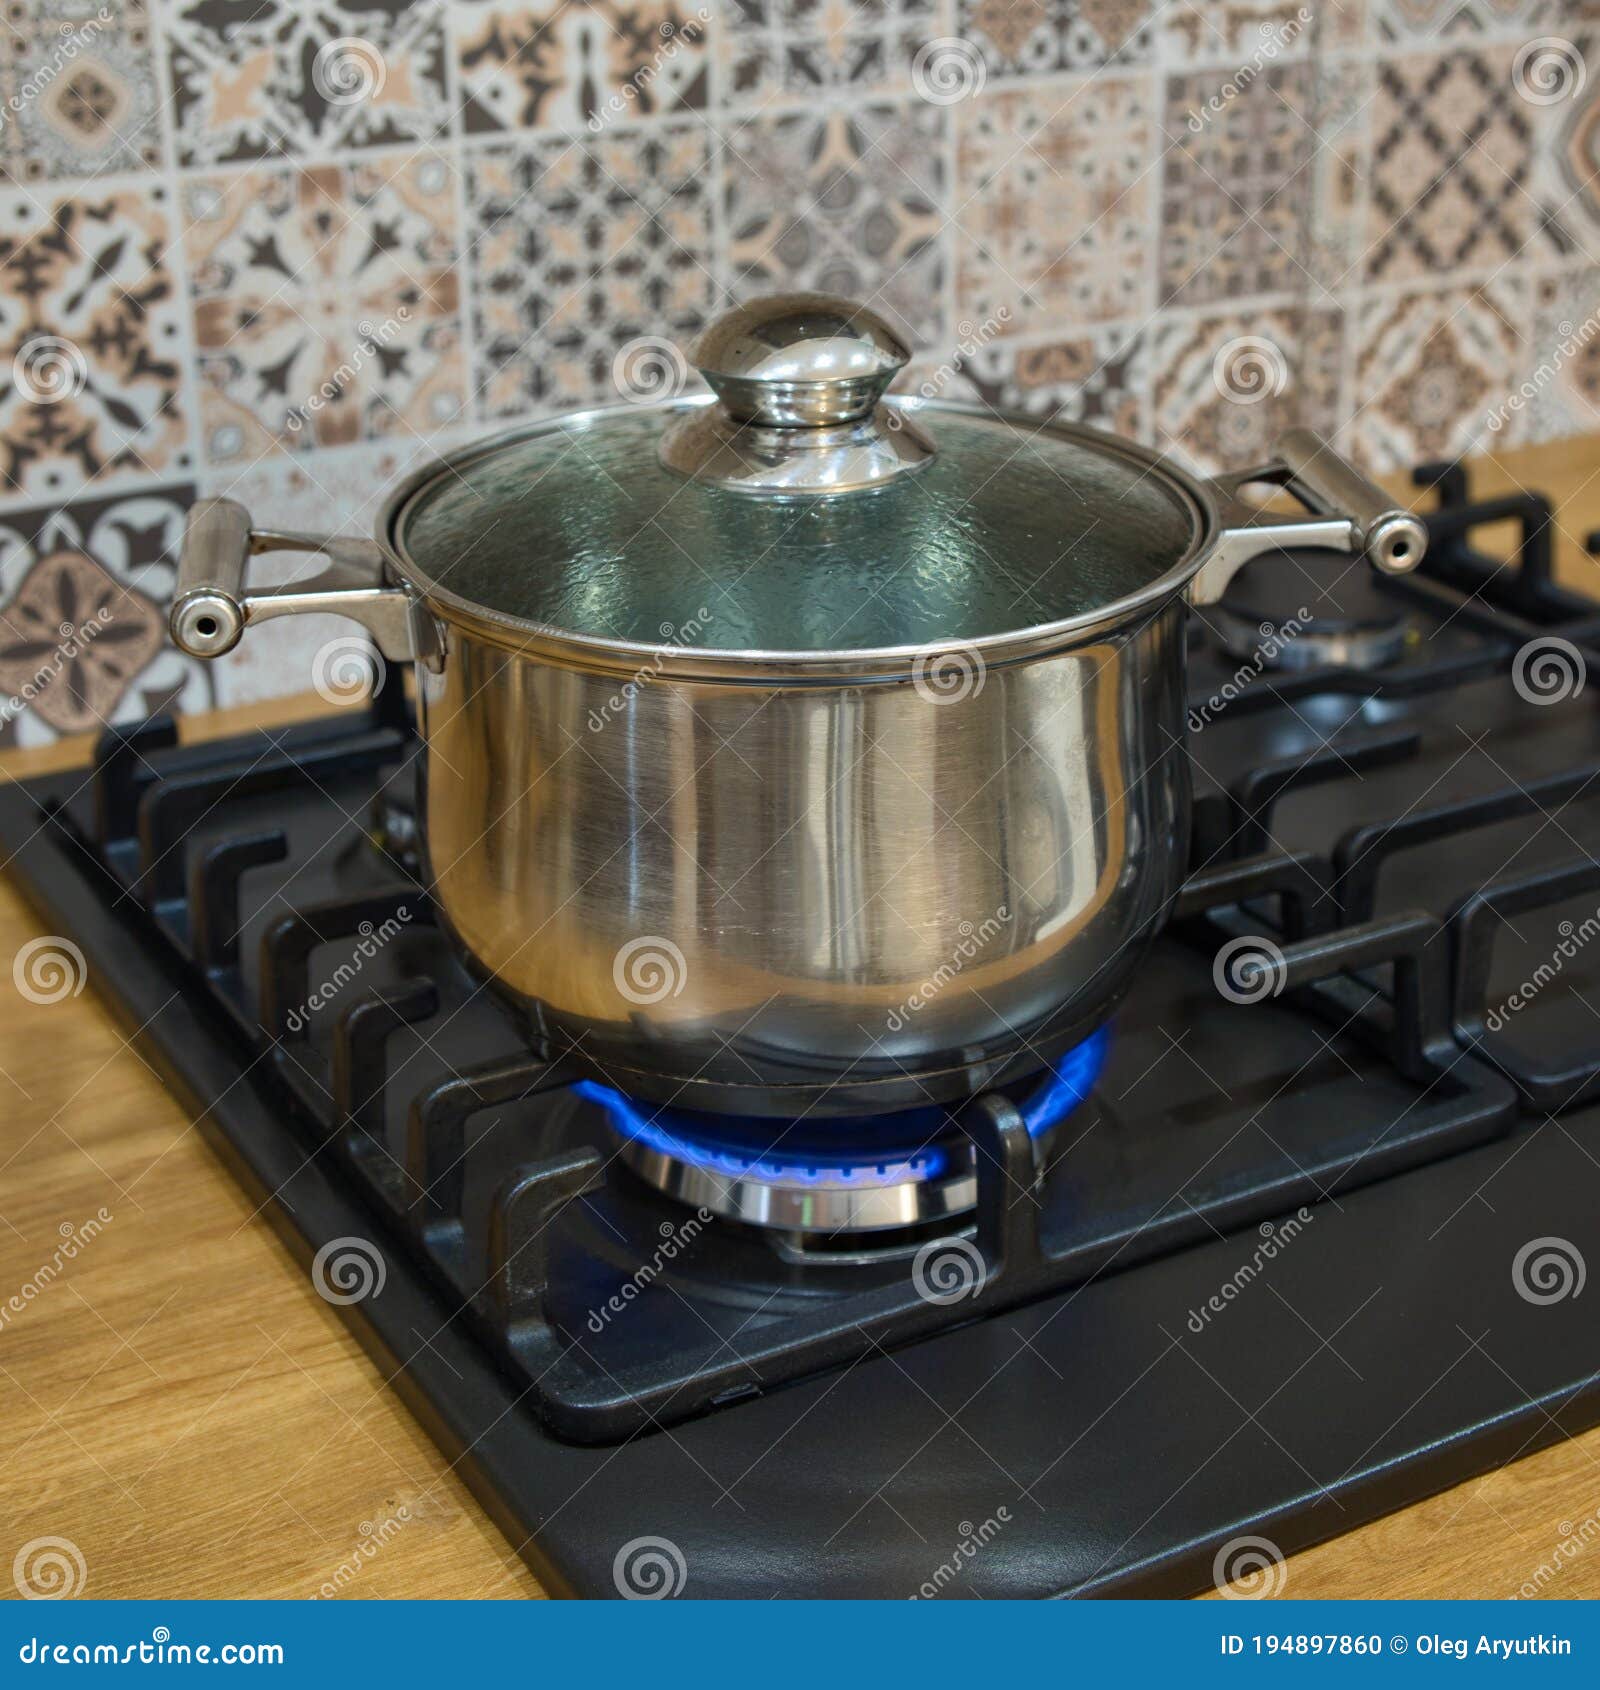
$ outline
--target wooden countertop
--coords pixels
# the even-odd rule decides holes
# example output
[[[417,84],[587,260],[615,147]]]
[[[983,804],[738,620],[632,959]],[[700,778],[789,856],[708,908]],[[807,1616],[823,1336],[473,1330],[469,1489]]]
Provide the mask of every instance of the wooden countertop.
[[[363,1540],[362,1529],[406,1509],[409,1516],[344,1589],[358,1597],[503,1597],[540,1595],[537,1584],[274,1238],[161,1083],[95,1001],[92,985],[79,999],[37,1006],[7,986],[0,1054],[0,1304],[50,1260],[67,1222],[81,1228],[104,1207],[114,1218],[0,1333],[0,1561],[34,1536],[64,1536],[80,1547],[89,1571],[85,1594],[103,1597],[292,1597],[313,1595]],[[1563,1538],[1562,1526],[1592,1515],[1600,1488],[1600,1429],[1292,1558],[1282,1593],[1294,1597],[1497,1597],[1513,1593]],[[1479,469],[1479,492],[1534,486],[1559,498],[1561,574],[1600,596],[1600,570],[1578,544],[1600,521],[1600,440],[1520,451]],[[11,882],[0,876],[0,959],[41,931]],[[185,727],[195,739],[315,712],[297,700],[267,711],[222,713]],[[83,762],[89,747],[84,741],[6,758],[7,778]],[[1561,1597],[1600,1597],[1600,1556],[1577,1556],[1550,1589]]]

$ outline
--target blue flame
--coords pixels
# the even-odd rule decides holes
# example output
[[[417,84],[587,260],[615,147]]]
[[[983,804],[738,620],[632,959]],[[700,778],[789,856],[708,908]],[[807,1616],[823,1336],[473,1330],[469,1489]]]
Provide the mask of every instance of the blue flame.
[[[791,1158],[780,1150],[788,1125],[779,1121],[723,1122],[711,1116],[645,1104],[609,1086],[585,1078],[574,1083],[570,1090],[603,1110],[615,1132],[680,1161],[734,1178],[754,1177],[795,1184],[848,1183],[881,1184],[941,1178],[950,1164],[947,1150],[924,1141],[938,1136],[950,1119],[949,1111],[933,1107],[823,1124],[841,1146],[852,1140],[869,1145],[891,1128],[906,1148],[811,1150],[802,1158]],[[1104,1067],[1110,1045],[1110,1028],[1102,1028],[1065,1055],[1019,1107],[1029,1134],[1036,1138],[1062,1121],[1090,1095]],[[740,1148],[734,1140],[741,1133],[775,1140],[776,1154]]]

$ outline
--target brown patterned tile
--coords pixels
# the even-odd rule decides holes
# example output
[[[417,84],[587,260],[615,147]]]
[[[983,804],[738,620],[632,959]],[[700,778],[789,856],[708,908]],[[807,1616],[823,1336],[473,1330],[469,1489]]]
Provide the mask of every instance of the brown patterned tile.
[[[1012,333],[1144,315],[1149,309],[1148,223],[1155,182],[1157,123],[1148,77],[1105,74],[1060,87],[987,93],[958,109],[957,172],[961,185],[956,234],[958,297],[976,318],[1009,308]]]
[[[1091,70],[1110,64],[1130,65],[1150,62],[1157,34],[1151,19],[1161,8],[1152,0],[958,0],[957,16],[960,36],[979,48],[989,71],[996,76]]]
[[[721,33],[720,54],[727,97],[733,102],[760,101],[776,96],[798,96],[826,91],[856,94],[906,86],[917,51],[942,35],[940,0],[732,0]]]
[[[1209,473],[1268,462],[1285,428],[1300,425],[1331,432],[1338,416],[1345,324],[1342,311],[1290,309],[1218,313],[1190,320],[1159,319],[1151,332],[1152,422],[1156,444]]]
[[[1487,34],[1536,33],[1543,27],[1558,27],[1571,11],[1559,0],[1368,0],[1374,33],[1379,43],[1426,44],[1454,36],[1466,40]]]
[[[43,204],[25,191],[0,196],[0,366],[11,378],[0,383],[0,501],[56,497],[66,490],[142,474],[157,475],[185,467],[187,429],[182,409],[178,310],[168,251],[169,225],[164,188],[86,192]]]
[[[441,158],[379,157],[356,165],[260,168],[232,177],[191,179],[185,186],[185,256],[190,268],[205,456],[212,463],[247,462],[276,449],[302,450],[388,436],[429,433],[459,417],[465,397],[458,288],[454,173]]]
[[[1020,346],[1013,340],[991,339],[979,345],[981,326],[962,321],[956,325],[963,341],[943,357],[926,354],[913,363],[899,389],[922,397],[978,400],[996,410],[1021,412],[1041,419],[1059,417],[1136,438],[1145,438],[1149,365],[1144,332],[1123,327],[1108,327],[1042,344]]]
[[[736,298],[766,290],[806,287],[869,301],[917,341],[939,337],[946,266],[943,236],[945,108],[915,101],[761,117],[733,128],[725,156],[727,267]]]
[[[1524,105],[1534,128],[1533,193],[1537,201],[1541,256],[1584,256],[1600,262],[1600,42],[1592,35],[1582,35],[1574,42],[1532,44],[1521,68],[1520,84],[1536,96]]]
[[[192,487],[160,485],[139,492],[14,511],[0,518],[0,745],[43,743],[61,734],[93,730],[114,722],[136,721],[163,709],[204,710],[216,701],[208,666],[183,657],[165,638],[165,608],[171,601],[185,513],[194,496]]]
[[[1525,415],[1524,434],[1528,440],[1543,441],[1600,430],[1600,294],[1592,267],[1531,278],[1532,332],[1524,353],[1520,378],[1500,411],[1490,421],[1495,434],[1508,433],[1513,413]]]
[[[1252,79],[1274,64],[1309,56],[1319,29],[1319,5],[1306,0],[1178,0],[1161,11],[1161,43],[1164,62],[1172,66],[1215,65],[1234,77]]]
[[[1306,220],[1306,275],[1301,278],[1309,305],[1333,305],[1360,279],[1363,253],[1366,182],[1370,174],[1370,112],[1375,70],[1369,58],[1320,61],[1313,69],[1312,121],[1317,139],[1302,182],[1308,213]]]
[[[1359,312],[1354,388],[1361,401],[1354,423],[1354,447],[1377,470],[1393,470],[1424,459],[1440,459],[1519,442],[1526,432],[1525,413],[1513,412],[1498,430],[1490,424],[1520,380],[1526,357],[1522,334],[1528,302],[1520,279],[1503,278],[1486,286],[1420,290],[1392,298],[1368,298]]]
[[[1520,256],[1536,235],[1536,205],[1530,194],[1536,110],[1512,92],[1513,48],[1504,48],[1405,56],[1377,65],[1377,95],[1371,111],[1372,157],[1367,235],[1367,272],[1372,280],[1392,281],[1430,278],[1460,268],[1491,270]]]
[[[182,165],[209,165],[356,148],[383,147],[433,138],[443,130],[448,110],[440,0],[384,0],[368,5],[358,0],[249,0],[158,0],[172,92],[172,111]]]
[[[19,184],[147,169],[160,164],[161,132],[151,30],[145,0],[124,0],[114,8],[94,0],[10,0],[0,38],[0,176]]]
[[[635,338],[685,336],[706,321],[718,303],[711,272],[712,238],[708,132],[698,122],[668,122],[596,137],[528,142],[473,151],[468,160],[469,253],[476,310],[477,363],[473,383],[477,413],[485,419],[514,416],[618,397],[612,371],[617,352]]]
[[[547,127],[603,129],[619,119],[703,109],[707,105],[709,38],[715,11],[701,0],[546,0],[507,0],[503,3],[459,5],[452,10],[451,35],[462,100],[462,124],[468,135]]]
[[[1161,304],[1197,305],[1264,294],[1297,292],[1307,283],[1306,174],[1314,152],[1315,81],[1308,64],[1276,64],[1248,82],[1218,82],[1214,73],[1198,71],[1172,77],[1167,83],[1159,287]]]

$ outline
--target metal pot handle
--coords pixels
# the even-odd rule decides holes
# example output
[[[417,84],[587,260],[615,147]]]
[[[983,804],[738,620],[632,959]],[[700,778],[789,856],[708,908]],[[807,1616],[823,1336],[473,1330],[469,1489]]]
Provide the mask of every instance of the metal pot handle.
[[[235,501],[220,498],[198,501],[190,511],[178,569],[177,589],[168,624],[178,648],[197,658],[217,658],[236,646],[246,626],[286,615],[318,613],[346,616],[362,624],[386,659],[405,660],[426,656],[431,648],[431,623],[407,590],[389,583],[382,549],[368,540],[253,529],[247,509]],[[250,556],[268,551],[295,551],[325,555],[330,566],[313,580],[256,593],[246,592],[247,567]]]
[[[1225,523],[1211,554],[1191,583],[1190,600],[1201,606],[1221,599],[1235,573],[1250,559],[1264,552],[1285,548],[1320,548],[1361,555],[1384,574],[1401,574],[1415,568],[1425,553],[1428,535],[1422,520],[1401,507],[1310,429],[1292,429],[1283,436],[1276,459],[1262,467],[1217,478],[1210,483]],[[1297,498],[1309,514],[1306,518],[1255,510],[1240,499],[1239,489],[1254,482],[1282,487]]]

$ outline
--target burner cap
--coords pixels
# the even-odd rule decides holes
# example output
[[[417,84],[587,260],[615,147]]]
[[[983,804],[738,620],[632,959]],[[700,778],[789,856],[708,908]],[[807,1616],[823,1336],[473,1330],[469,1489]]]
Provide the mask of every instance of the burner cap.
[[[624,1162],[657,1190],[687,1205],[747,1224],[801,1234],[874,1233],[946,1221],[975,1207],[978,1189],[970,1144],[947,1109],[929,1108],[826,1124],[731,1118],[649,1105],[587,1079],[572,1089],[604,1111]],[[1029,1131],[1037,1140],[1050,1132],[1089,1095],[1103,1066],[1110,1035],[1103,1029],[1069,1053],[1018,1103]]]

